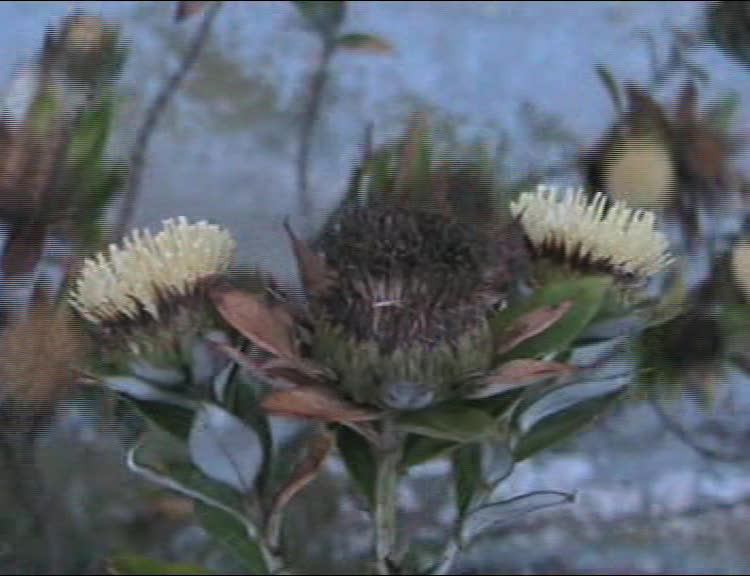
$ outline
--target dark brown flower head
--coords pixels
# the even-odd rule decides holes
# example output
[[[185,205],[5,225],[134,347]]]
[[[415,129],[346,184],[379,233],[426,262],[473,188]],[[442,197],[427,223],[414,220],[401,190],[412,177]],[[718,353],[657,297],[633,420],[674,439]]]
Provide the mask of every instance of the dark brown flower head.
[[[483,272],[490,264],[488,247],[482,244],[470,229],[434,213],[403,210],[383,206],[354,210],[343,217],[336,234],[325,239],[322,246],[328,265],[339,275],[339,285],[325,297],[315,302],[316,312],[343,327],[357,340],[376,342],[383,353],[390,353],[407,343],[419,343],[430,346],[461,333],[467,328],[476,325],[495,302],[481,302],[477,297],[478,289],[483,286]],[[502,294],[497,292],[497,301],[502,300]]]
[[[309,340],[305,350],[314,363],[328,367],[335,375],[335,385],[354,401],[399,409],[415,409],[458,394],[473,376],[490,368],[494,353],[489,317],[502,307],[524,269],[526,246],[515,222],[490,237],[462,223],[435,212],[416,209],[399,209],[385,203],[344,210],[318,243],[320,254],[310,249],[289,230],[308,300]]]

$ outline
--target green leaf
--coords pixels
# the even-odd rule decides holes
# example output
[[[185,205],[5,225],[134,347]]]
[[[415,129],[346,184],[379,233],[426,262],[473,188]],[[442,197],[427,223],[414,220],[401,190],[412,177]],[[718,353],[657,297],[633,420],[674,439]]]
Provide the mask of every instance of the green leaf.
[[[492,321],[493,331],[501,343],[504,331],[517,318],[534,310],[547,306],[558,306],[567,301],[572,301],[573,305],[565,315],[543,332],[524,341],[498,358],[497,362],[520,358],[534,358],[565,350],[596,316],[612,283],[611,276],[591,276],[552,282],[541,287],[526,301],[517,306],[512,306],[496,315]]]
[[[373,506],[375,498],[376,463],[369,443],[360,435],[349,428],[342,426],[337,429],[337,447],[351,477],[361,490],[370,505]]]
[[[480,445],[482,476],[484,483],[492,487],[496,486],[508,477],[512,473],[515,462],[509,444],[508,440],[503,441],[492,440],[484,442]]]
[[[422,464],[431,460],[444,457],[451,452],[461,446],[459,443],[447,440],[442,440],[414,434],[409,434],[405,441],[401,464],[405,469]]]
[[[733,91],[726,96],[720,99],[707,110],[707,115],[714,126],[721,131],[726,131],[730,130],[740,108],[741,98],[739,92]]]
[[[183,563],[173,563],[163,562],[135,555],[119,555],[109,560],[109,565],[108,574],[118,575],[206,575],[215,573],[201,567]]]
[[[465,400],[464,403],[467,407],[484,411],[496,419],[502,418],[511,410],[518,400],[524,393],[524,389],[518,388],[507,391],[488,398],[473,400]]]
[[[232,487],[239,492],[247,494],[252,491],[264,460],[264,453],[260,439],[253,429],[231,413],[214,404],[204,403],[196,414],[188,441],[192,461],[208,476]]]
[[[646,327],[653,327],[665,324],[675,319],[686,312],[690,306],[689,289],[683,277],[676,277],[666,293],[662,296],[661,300],[646,312]]]
[[[246,526],[247,532],[252,535],[257,534],[257,529],[244,514],[244,509],[242,497],[229,487],[206,476],[188,461],[160,461],[153,458],[153,451],[144,439],[128,451],[127,464],[129,469],[149,481],[164,488],[174,491],[197,501],[222,510],[231,515]]]
[[[445,404],[435,407],[400,415],[396,420],[396,424],[401,430],[433,438],[466,443],[488,437],[496,431],[496,424],[494,419],[488,414],[483,411],[469,408],[460,404]]]
[[[513,457],[516,462],[522,461],[539,452],[548,448],[578,432],[611,406],[620,395],[621,391],[616,391],[605,396],[588,399],[570,408],[539,421],[517,439],[513,449]]]
[[[271,460],[273,456],[273,439],[270,425],[266,414],[260,407],[251,380],[238,369],[233,378],[228,382],[225,401],[225,408],[251,426],[260,439],[264,454],[264,461],[258,477],[257,486],[262,492],[265,488],[270,474]]]
[[[103,383],[110,389],[124,396],[124,397],[147,402],[167,404],[189,410],[195,409],[198,405],[196,402],[180,394],[163,387],[155,385],[144,380],[133,376],[109,376],[103,379]]]
[[[617,112],[620,113],[624,111],[624,107],[618,84],[611,73],[608,68],[602,65],[597,65],[595,68],[597,75],[607,91]]]
[[[721,324],[724,337],[728,342],[743,342],[750,339],[750,304],[746,303],[733,303],[724,305],[719,313],[719,320]]]
[[[363,33],[349,33],[338,37],[336,41],[337,46],[345,49],[361,51],[370,53],[383,54],[387,54],[393,52],[392,46],[380,37],[374,35]]]
[[[346,2],[335,0],[305,0],[292,2],[309,27],[315,31],[324,39],[333,37],[345,18],[346,12]]]
[[[103,158],[111,128],[115,110],[115,98],[113,93],[108,93],[100,99],[97,106],[89,108],[83,113],[72,137],[69,148],[69,161],[73,163],[83,162],[88,163],[97,162]]]
[[[167,432],[180,439],[184,440],[188,439],[194,415],[194,411],[178,406],[156,402],[145,401],[129,398],[127,400],[135,409],[143,417],[158,428]]]
[[[452,461],[453,471],[456,493],[456,501],[459,514],[459,517],[463,517],[472,504],[476,492],[482,482],[482,462],[480,445],[474,444],[470,444],[462,447],[453,453]]]
[[[461,540],[465,546],[472,542],[476,537],[491,529],[498,529],[514,522],[523,516],[529,513],[573,501],[574,497],[566,493],[551,491],[537,491],[502,501],[493,503],[480,507],[467,516],[461,527]]]
[[[260,548],[255,540],[247,533],[246,526],[231,515],[219,509],[197,502],[195,508],[195,513],[202,527],[223,546],[235,556],[249,574],[268,574],[269,571]]]

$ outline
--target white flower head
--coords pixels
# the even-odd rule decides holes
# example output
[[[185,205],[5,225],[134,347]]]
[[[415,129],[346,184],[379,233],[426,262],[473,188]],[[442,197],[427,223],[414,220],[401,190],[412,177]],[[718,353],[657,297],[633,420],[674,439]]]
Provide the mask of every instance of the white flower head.
[[[615,273],[640,278],[645,278],[658,272],[670,264],[672,260],[668,251],[669,243],[665,235],[656,229],[655,213],[639,209],[631,209],[621,202],[612,202],[607,208],[607,197],[599,192],[590,200],[582,189],[569,188],[562,191],[555,187],[539,186],[536,192],[523,193],[511,206],[512,215],[519,219],[529,241],[540,253],[549,250],[560,253],[568,261],[580,261],[603,266]]]
[[[159,319],[159,305],[164,297],[189,295],[201,279],[223,272],[229,267],[236,243],[227,231],[203,221],[191,224],[183,217],[163,221],[163,229],[154,236],[148,231],[133,230],[131,238],[125,238],[123,248],[111,244],[106,254],[100,253],[85,262],[70,301],[72,306],[85,318],[94,323],[102,323],[124,317],[134,319],[144,311],[155,319]]]

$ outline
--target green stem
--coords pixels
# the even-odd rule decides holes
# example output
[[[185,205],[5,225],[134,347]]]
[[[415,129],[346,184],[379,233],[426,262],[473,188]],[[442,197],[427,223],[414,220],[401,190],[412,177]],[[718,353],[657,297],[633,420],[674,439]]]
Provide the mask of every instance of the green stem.
[[[401,456],[400,445],[391,428],[388,421],[384,422],[382,435],[383,445],[378,455],[378,462],[375,491],[375,544],[377,573],[384,575],[392,574],[392,556],[396,544],[397,524],[397,508],[398,466]]]

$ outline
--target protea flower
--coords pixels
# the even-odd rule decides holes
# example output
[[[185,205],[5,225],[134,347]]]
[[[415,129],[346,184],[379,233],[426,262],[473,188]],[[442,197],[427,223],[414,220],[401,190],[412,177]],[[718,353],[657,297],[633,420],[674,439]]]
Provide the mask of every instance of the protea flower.
[[[537,254],[559,259],[574,267],[600,269],[617,276],[632,279],[645,279],[663,270],[671,262],[668,252],[668,242],[665,236],[657,230],[654,213],[638,209],[629,208],[624,202],[609,202],[604,194],[598,193],[590,200],[583,189],[568,189],[564,191],[540,185],[536,193],[524,193],[511,206],[512,213],[519,217],[530,243]]]
[[[591,190],[604,192],[616,201],[624,201],[634,207],[658,210],[679,222],[690,249],[702,238],[711,238],[736,231],[743,219],[739,204],[739,181],[731,167],[730,160],[740,146],[737,138],[728,133],[725,121],[719,118],[727,113],[718,109],[699,110],[697,88],[691,83],[687,83],[669,114],[643,88],[633,85],[626,86],[628,106],[598,145],[583,158],[584,171]],[[708,227],[713,220],[717,229]]]
[[[216,290],[213,297],[226,320],[276,359],[265,365],[266,374],[299,385],[298,392],[283,390],[266,401],[265,406],[275,412],[315,417],[310,400],[310,389],[326,390],[324,396],[369,406],[380,411],[414,410],[462,398],[483,396],[489,381],[510,386],[564,373],[567,366],[530,357],[498,371],[500,362],[515,346],[544,332],[571,310],[572,300],[539,307],[517,318],[510,327],[501,325],[507,308],[522,301],[535,255],[559,249],[572,263],[589,263],[596,273],[645,278],[662,269],[668,262],[665,239],[654,229],[654,215],[615,204],[606,213],[602,197],[590,204],[580,192],[560,201],[544,190],[524,196],[513,206],[514,218],[500,208],[492,180],[477,162],[436,162],[424,134],[414,129],[406,142],[372,157],[361,172],[365,175],[317,240],[314,251],[289,231],[301,271],[308,306],[297,317],[280,304],[271,309],[252,296],[227,289]]]
[[[143,331],[160,328],[173,340],[200,329],[206,294],[225,324],[246,338],[250,351],[230,345],[231,338],[210,343],[231,359],[204,387],[159,386],[145,373],[108,378],[108,386],[137,401],[147,417],[185,443],[192,471],[209,477],[185,485],[165,467],[141,458],[140,445],[130,451],[127,464],[137,472],[241,519],[248,515],[264,536],[256,541],[271,572],[278,570],[280,516],[288,502],[314,478],[335,442],[329,428],[311,440],[306,457],[279,488],[267,485],[274,455],[265,413],[330,423],[339,452],[368,499],[375,522],[375,552],[378,574],[401,573],[397,549],[397,480],[412,465],[453,452],[458,467],[470,471],[472,485],[457,496],[456,552],[482,532],[484,510],[512,466],[590,421],[618,396],[626,384],[600,381],[596,366],[568,364],[571,350],[605,307],[605,300],[633,279],[643,281],[669,264],[665,239],[654,228],[654,215],[597,197],[592,202],[576,191],[560,197],[549,188],[523,195],[511,206],[504,205],[490,165],[477,152],[437,154],[423,126],[415,124],[404,141],[369,154],[356,172],[347,197],[311,245],[300,240],[286,223],[299,268],[304,297],[289,301],[282,286],[270,283],[262,295],[236,288],[225,276],[233,243],[226,233],[206,225],[170,224],[157,236],[135,234],[124,246],[87,262],[72,300],[78,311],[97,326],[119,335],[121,328]],[[241,497],[257,491],[259,509],[239,512],[206,479],[222,483]],[[544,507],[571,501],[567,494],[546,492],[539,504]],[[429,573],[447,571],[453,551]],[[252,379],[235,378],[237,364],[246,367]],[[551,380],[549,388],[527,388]]]
[[[193,224],[182,217],[163,221],[163,230],[154,235],[147,231],[134,231],[131,237],[125,239],[124,246],[110,245],[108,251],[86,260],[70,298],[71,305],[100,332],[110,337],[107,341],[125,339],[130,344],[137,344],[136,335],[153,337],[176,329],[179,335],[187,331],[198,331],[211,325],[211,309],[205,298],[207,286],[219,275],[225,272],[231,263],[235,242],[227,231],[203,221]]]

